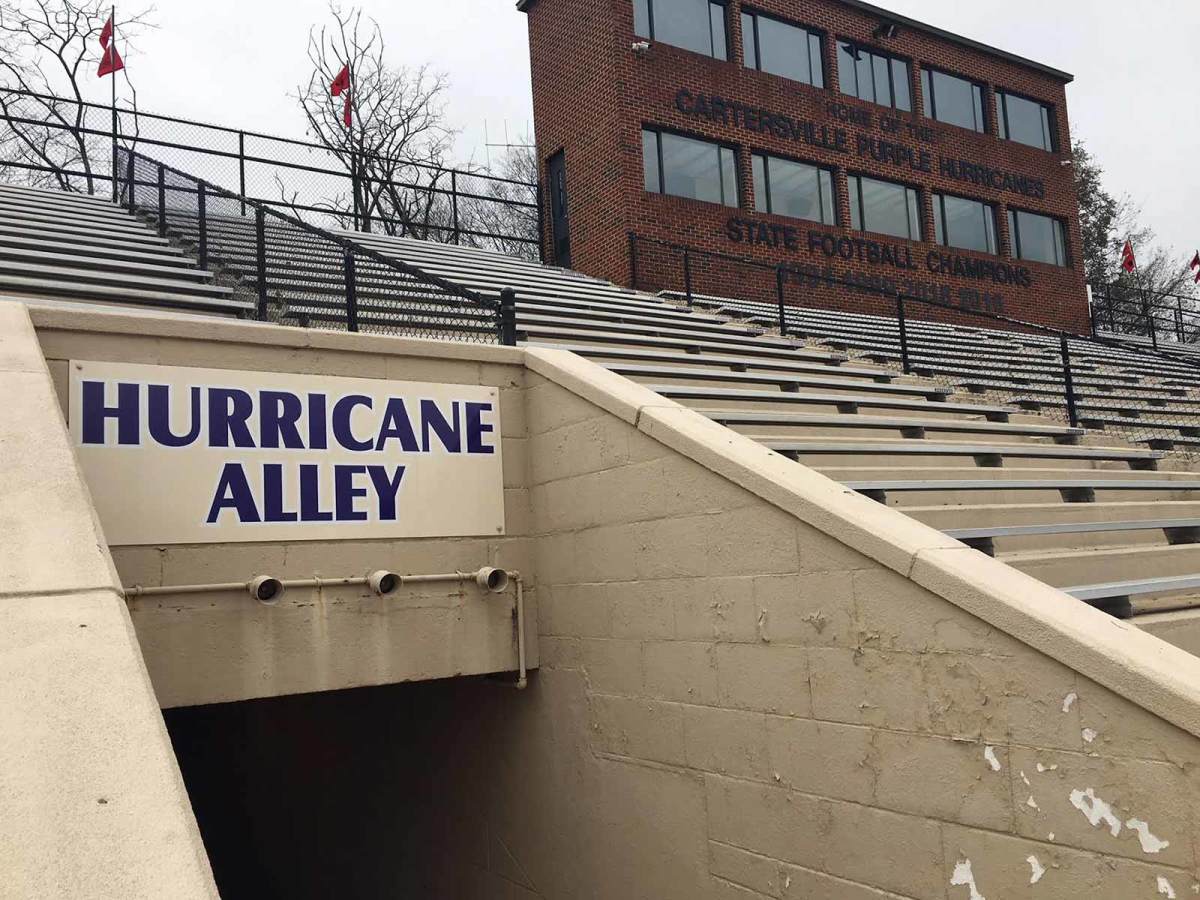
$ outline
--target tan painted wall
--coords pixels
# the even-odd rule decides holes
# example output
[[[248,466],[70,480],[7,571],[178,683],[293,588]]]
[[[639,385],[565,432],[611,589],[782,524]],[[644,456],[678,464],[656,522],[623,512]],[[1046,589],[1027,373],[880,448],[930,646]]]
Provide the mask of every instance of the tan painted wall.
[[[115,900],[217,897],[217,893],[113,567],[54,401],[54,389],[24,306],[0,302],[0,516],[0,898],[111,898]]]
[[[37,310],[38,334],[64,409],[70,359],[495,386],[501,388],[501,434],[505,484],[506,536],[490,538],[292,542],[113,547],[111,551],[123,584],[147,586],[246,581],[260,573],[284,579],[355,576],[382,569],[413,575],[475,570],[484,565],[520,570],[528,567],[528,503],[522,354],[505,348],[370,337],[206,320]],[[161,703],[171,707],[470,674],[505,672],[517,669],[513,593],[491,597],[474,586],[403,588],[395,598],[378,599],[365,588],[290,589],[276,607],[261,606],[241,592],[133,599],[128,607]],[[536,665],[536,633],[530,628],[529,664]],[[528,592],[529,622],[536,621],[536,596]]]
[[[530,365],[550,378],[529,379],[530,460],[542,660],[532,696],[489,701],[487,711],[465,728],[452,710],[477,707],[485,695],[467,685],[445,686],[431,707],[429,746],[456,748],[427,774],[441,785],[455,772],[481,772],[421,832],[450,835],[440,855],[430,846],[424,896],[756,900],[771,898],[1006,900],[1037,897],[1115,900],[1196,895],[1200,759],[1194,708],[1199,684],[1195,659],[970,551],[943,545],[936,533],[911,528],[904,547],[891,513],[760,455],[759,448],[593,373],[548,356]],[[856,526],[863,553],[822,531],[850,536]],[[1147,704],[1189,726],[1190,733],[1145,710]],[[1053,648],[1068,666],[1029,645]]]

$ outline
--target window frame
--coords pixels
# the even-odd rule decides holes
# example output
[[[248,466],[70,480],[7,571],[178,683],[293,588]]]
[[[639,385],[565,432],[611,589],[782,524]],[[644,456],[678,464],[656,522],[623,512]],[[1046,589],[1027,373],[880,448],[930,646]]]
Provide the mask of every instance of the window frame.
[[[847,37],[837,37],[838,53],[838,91],[841,96],[853,97],[861,102],[869,103],[901,112],[912,113],[914,93],[912,76],[914,60],[909,58],[878,49],[871,45],[862,43]],[[843,45],[848,45],[855,51],[868,53],[875,57],[887,59],[888,83],[891,102],[887,104],[880,103],[877,97],[873,100],[864,99],[858,94],[859,76],[858,65],[854,66],[856,94],[849,94],[842,90],[841,84],[842,76],[840,55]],[[896,105],[896,83],[894,63],[904,64],[908,70],[908,87],[909,109],[906,110]],[[873,73],[875,65],[873,59],[871,66]],[[860,61],[855,57],[856,64]]]
[[[932,237],[933,243],[943,247],[994,256],[1000,256],[1002,251],[999,227],[999,205],[983,200],[934,190],[929,192],[934,220],[934,233]],[[992,218],[991,236],[994,246],[994,250],[982,250],[954,245],[949,242],[945,204],[947,198],[978,204],[989,210]],[[945,242],[938,232],[939,212],[942,229],[946,234]]]
[[[744,6],[739,11],[743,19],[743,52],[742,67],[789,80],[795,83],[804,84],[819,90],[827,90],[829,82],[828,73],[826,69],[825,50],[829,34],[822,30],[767,13],[761,12],[756,8]],[[809,55],[809,69],[810,81],[804,82],[775,72],[771,72],[762,68],[762,56],[759,23],[760,18],[797,29],[805,33]],[[753,31],[754,64],[752,67],[745,57],[745,17],[750,17]],[[811,80],[813,72],[812,43],[814,37],[819,47],[818,62],[821,84],[816,84]]]
[[[1069,241],[1067,223],[1056,216],[1045,213],[1010,206],[1005,210],[1009,232],[1009,239],[1011,246],[1011,257],[1016,260],[1042,265],[1047,265],[1059,268],[1071,268],[1073,264],[1071,249]],[[1057,233],[1061,239],[1063,262],[1054,262],[1047,262],[1043,260],[1026,258],[1021,255],[1021,247],[1019,218],[1020,214],[1035,216],[1049,220],[1058,226]]]
[[[989,134],[991,130],[991,116],[989,116],[987,100],[988,88],[986,83],[937,67],[921,64],[921,79],[923,106],[922,116],[938,123],[960,128],[979,134]],[[936,99],[933,76],[935,73],[967,83],[979,91],[979,104],[978,111],[982,120],[978,129],[971,129],[953,122],[938,119],[936,115]]]
[[[840,203],[838,195],[837,173],[835,168],[804,160],[751,149],[751,181],[753,182],[755,160],[761,157],[764,161],[764,185],[767,209],[760,212],[757,207],[757,190],[753,199],[755,212],[837,228],[840,222]],[[785,213],[775,212],[772,208],[770,162],[773,159],[811,168],[818,172],[818,202],[824,211],[824,199],[821,195],[821,185],[819,173],[824,172],[830,176],[830,206],[832,218],[829,222],[789,215]]]
[[[993,89],[996,120],[996,134],[999,139],[1057,155],[1060,151],[1060,144],[1058,132],[1057,109],[1056,105],[1037,98],[1003,88],[997,87]],[[1013,97],[1040,106],[1046,115],[1045,125],[1050,147],[1029,144],[1012,138],[1007,105],[1007,97]]]
[[[709,37],[711,50],[708,54],[672,43],[657,37],[656,33],[654,5],[661,0],[631,0],[634,11],[634,30],[635,36],[654,42],[661,43],[688,52],[693,52],[712,59],[726,62],[730,61],[731,30],[730,25],[730,0],[707,0],[708,12]],[[725,51],[723,56],[717,56],[712,21],[712,9],[715,6],[722,8],[724,24],[723,34]],[[637,33],[637,5],[640,1],[645,3],[648,34],[644,35]]]
[[[914,243],[926,243],[924,215],[924,189],[917,185],[901,181],[893,181],[868,174],[853,171],[847,173],[847,190],[850,206],[846,211],[847,226],[852,230],[867,234],[878,234],[898,240],[907,240]],[[915,207],[918,236],[902,237],[868,229],[865,220],[865,210],[860,182],[864,179],[874,182],[902,188],[915,194]],[[853,223],[855,199],[855,193],[850,183],[854,178],[860,181],[857,197],[859,227],[855,227]],[[908,198],[906,194],[906,208]]]
[[[737,145],[723,141],[715,141],[709,138],[671,128],[647,124],[642,124],[641,129],[644,155],[644,135],[648,132],[656,136],[655,144],[659,185],[658,190],[645,192],[678,199],[711,204],[727,209],[742,209],[743,201],[741,186],[741,164]],[[732,153],[733,169],[733,203],[726,203],[724,199],[725,187],[725,173],[718,154],[718,172],[721,186],[722,200],[714,201],[665,192],[667,175],[664,160],[662,135],[669,135],[709,145]],[[643,158],[643,189],[645,189],[645,162]]]

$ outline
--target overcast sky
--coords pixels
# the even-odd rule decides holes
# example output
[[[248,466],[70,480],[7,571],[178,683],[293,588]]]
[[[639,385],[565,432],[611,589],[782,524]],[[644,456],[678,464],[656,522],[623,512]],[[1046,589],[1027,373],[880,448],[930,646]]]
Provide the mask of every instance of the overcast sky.
[[[1189,256],[1200,244],[1200,113],[1195,92],[1200,78],[1200,1],[1188,0],[998,0],[989,3],[958,0],[874,0],[881,6],[1076,74],[1068,94],[1073,131],[1085,139],[1106,170],[1109,191],[1134,195],[1162,242]],[[302,134],[302,122],[290,95],[306,76],[305,42],[310,23],[325,19],[324,0],[157,0],[159,30],[140,40],[140,55],[130,60],[144,109],[295,136]],[[484,123],[493,142],[503,141],[505,122],[514,141],[532,127],[526,22],[511,0],[363,0],[364,9],[381,23],[393,63],[428,63],[450,76],[449,116],[461,130],[459,157],[484,163]]]

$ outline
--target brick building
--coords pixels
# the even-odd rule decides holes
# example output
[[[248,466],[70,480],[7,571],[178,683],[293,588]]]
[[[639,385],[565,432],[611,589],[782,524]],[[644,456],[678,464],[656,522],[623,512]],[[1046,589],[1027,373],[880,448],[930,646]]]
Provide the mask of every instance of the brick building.
[[[967,310],[981,310],[1080,332],[1089,328],[1064,89],[1071,75],[855,0],[564,0],[521,0],[518,7],[528,15],[536,128],[545,184],[547,258],[598,277],[647,288],[775,298],[780,270],[787,302],[888,313],[896,291]],[[916,303],[910,314],[930,318],[963,318]]]

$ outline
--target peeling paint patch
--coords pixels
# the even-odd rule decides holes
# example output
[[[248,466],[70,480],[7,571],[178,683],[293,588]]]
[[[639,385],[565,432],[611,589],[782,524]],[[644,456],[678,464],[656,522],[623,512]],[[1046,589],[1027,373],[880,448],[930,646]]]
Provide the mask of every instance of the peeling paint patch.
[[[1108,824],[1111,835],[1115,838],[1119,836],[1122,826],[1120,819],[1115,815],[1110,805],[1095,796],[1094,789],[1089,788],[1085,791],[1073,790],[1070,795],[1070,803],[1082,812],[1093,827],[1099,826],[1102,822]]]
[[[1082,731],[1082,737],[1085,742],[1090,744],[1094,742],[1098,736],[1098,733],[1094,730],[1090,728],[1084,728]]]
[[[1031,865],[1031,877],[1030,884],[1035,886],[1044,876],[1046,871],[1036,856],[1030,855],[1026,861]]]
[[[1062,709],[1063,713],[1069,713],[1072,707],[1078,698],[1077,693],[1071,691],[1064,699],[1063,705]]]
[[[975,881],[970,860],[965,860],[957,863],[950,882],[951,886],[967,886],[970,891],[969,900],[987,900],[979,891]]]
[[[1001,764],[996,755],[994,748],[990,746],[985,746],[984,757],[987,762],[993,771],[997,772],[1001,771]]]
[[[1161,840],[1150,832],[1148,823],[1135,818],[1129,820],[1125,823],[1127,828],[1137,833],[1143,852],[1150,854],[1156,854],[1169,847],[1171,842]]]
[[[1023,783],[1027,786],[1032,786],[1030,781],[1023,770],[1019,773]]]
[[[1048,836],[1048,840],[1052,842],[1056,841],[1055,840],[1055,833],[1049,833]]]
[[[1175,900],[1176,894],[1170,882],[1164,876],[1158,876],[1157,881],[1158,893],[1168,898],[1166,900]]]
[[[1026,802],[1026,805],[1030,808],[1036,810],[1041,810],[1035,799],[1032,795],[1031,795]]]
[[[1055,771],[1059,768],[1058,764],[1054,764],[1048,767],[1043,764],[1039,762],[1037,765],[1037,769],[1038,773],[1043,774],[1047,772]]]

